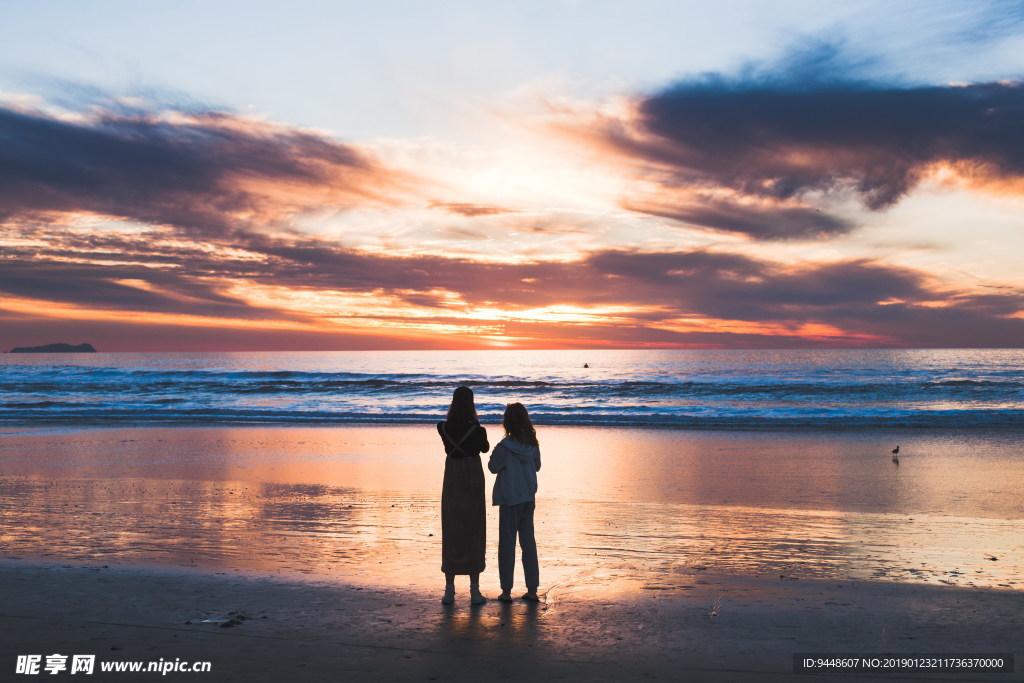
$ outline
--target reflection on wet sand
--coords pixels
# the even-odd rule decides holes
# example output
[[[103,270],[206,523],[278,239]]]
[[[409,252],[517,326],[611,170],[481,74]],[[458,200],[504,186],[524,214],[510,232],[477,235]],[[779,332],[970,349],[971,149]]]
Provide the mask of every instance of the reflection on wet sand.
[[[495,605],[488,608],[480,607],[444,608],[436,634],[440,641],[464,646],[478,654],[490,654],[497,655],[511,647],[523,648],[537,641],[539,620],[547,608],[544,604],[519,601],[511,604],[494,601]]]
[[[502,628],[509,634],[526,631],[559,603],[559,594],[583,583],[613,586],[624,576],[639,577],[644,591],[685,591],[703,572],[794,580],[804,578],[852,578],[1023,589],[1024,544],[1018,504],[1007,492],[1019,489],[1023,469],[1012,438],[981,439],[969,450],[976,457],[968,473],[958,466],[964,456],[943,435],[920,436],[895,479],[887,453],[860,455],[882,438],[854,434],[810,449],[811,435],[770,435],[550,428],[542,434],[546,460],[537,513],[537,532],[547,605],[537,612],[489,610],[486,619],[464,610],[450,613],[443,626],[459,637],[481,629]],[[5,556],[46,557],[87,562],[174,565],[221,571],[260,571],[431,590],[440,588],[440,461],[434,439],[411,427],[269,429],[111,429],[11,435],[0,440],[0,542]],[[490,598],[496,597],[496,511],[489,507],[490,552],[482,586]]]
[[[392,495],[324,486],[164,480],[45,480],[5,477],[2,481],[5,526],[0,538],[8,556],[39,556],[91,562],[119,562],[297,574],[429,589],[439,585],[440,521],[436,496]],[[687,579],[702,572],[786,578],[868,578],[1017,588],[1024,561],[1019,522],[930,516],[907,517],[881,513],[838,513],[660,503],[607,503],[575,501],[543,501],[538,507],[542,584],[550,586],[569,581],[583,569],[620,569],[653,577],[647,590],[672,589],[672,575]],[[490,509],[489,529],[496,528],[496,517]],[[492,571],[496,564],[493,551],[487,558]],[[998,561],[986,559],[998,548]]]

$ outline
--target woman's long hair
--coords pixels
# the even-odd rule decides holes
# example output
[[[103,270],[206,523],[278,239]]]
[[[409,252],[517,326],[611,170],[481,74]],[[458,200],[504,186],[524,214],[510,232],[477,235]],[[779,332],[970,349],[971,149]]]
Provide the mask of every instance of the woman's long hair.
[[[524,405],[518,402],[507,405],[502,422],[506,435],[521,443],[535,447],[539,446],[535,428]]]
[[[469,387],[463,386],[459,386],[454,392],[451,404],[447,413],[446,421],[479,422],[475,407],[473,391]]]

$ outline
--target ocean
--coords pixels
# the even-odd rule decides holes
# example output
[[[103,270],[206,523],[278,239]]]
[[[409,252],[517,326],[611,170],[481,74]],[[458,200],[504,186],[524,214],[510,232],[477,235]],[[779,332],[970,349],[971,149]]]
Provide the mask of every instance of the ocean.
[[[6,522],[1,557],[181,566],[211,570],[297,574],[434,590],[438,579],[443,448],[432,422],[443,416],[455,385],[471,385],[492,446],[501,438],[500,416],[507,401],[525,402],[537,422],[544,460],[538,495],[538,532],[545,585],[582,586],[596,570],[668,578],[709,573],[815,579],[891,581],[1023,590],[1024,554],[1020,492],[1024,482],[1024,366],[1020,352],[1004,350],[725,351],[632,350],[624,351],[546,351],[0,355],[0,514]],[[495,509],[488,505],[489,530],[497,526]],[[900,462],[889,454],[899,444]]]
[[[497,422],[507,402],[524,402],[538,424],[556,424],[709,429],[934,427],[951,428],[1011,428],[1024,426],[1024,354],[1019,350],[952,350],[658,350],[484,351],[17,354],[0,355],[0,419],[6,423],[169,424],[421,423],[437,419],[446,409],[452,390],[461,383],[473,387],[482,421]]]

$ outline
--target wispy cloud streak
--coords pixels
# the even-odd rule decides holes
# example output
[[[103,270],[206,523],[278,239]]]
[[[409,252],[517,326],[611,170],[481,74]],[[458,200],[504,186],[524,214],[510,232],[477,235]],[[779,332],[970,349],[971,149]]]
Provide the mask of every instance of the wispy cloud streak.
[[[650,253],[627,250],[597,250],[567,262],[504,263],[438,256],[397,256],[367,253],[311,238],[237,234],[209,249],[162,241],[156,236],[85,236],[42,250],[9,250],[0,267],[0,290],[8,296],[119,310],[187,314],[243,320],[298,321],[314,328],[337,320],[378,330],[415,329],[426,336],[434,326],[452,331],[473,329],[529,339],[574,339],[581,344],[758,345],[942,345],[950,343],[1012,346],[1024,337],[1024,294],[1011,292],[985,296],[945,289],[925,273],[862,259],[788,265],[741,254],[702,250]],[[288,293],[275,304],[254,296],[262,291]],[[559,326],[543,319],[561,310],[571,312]],[[75,263],[84,253],[105,265]]]

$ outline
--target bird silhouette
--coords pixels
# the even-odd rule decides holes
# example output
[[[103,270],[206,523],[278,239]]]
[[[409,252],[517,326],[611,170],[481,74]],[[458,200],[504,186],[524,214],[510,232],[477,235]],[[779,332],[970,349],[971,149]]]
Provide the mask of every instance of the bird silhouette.
[[[898,456],[899,450],[899,446],[897,445],[898,446],[891,451],[892,455],[892,462],[898,465],[899,465],[899,460]]]
[[[891,451],[894,456],[898,455],[900,450],[900,448],[897,444],[896,448]]]

